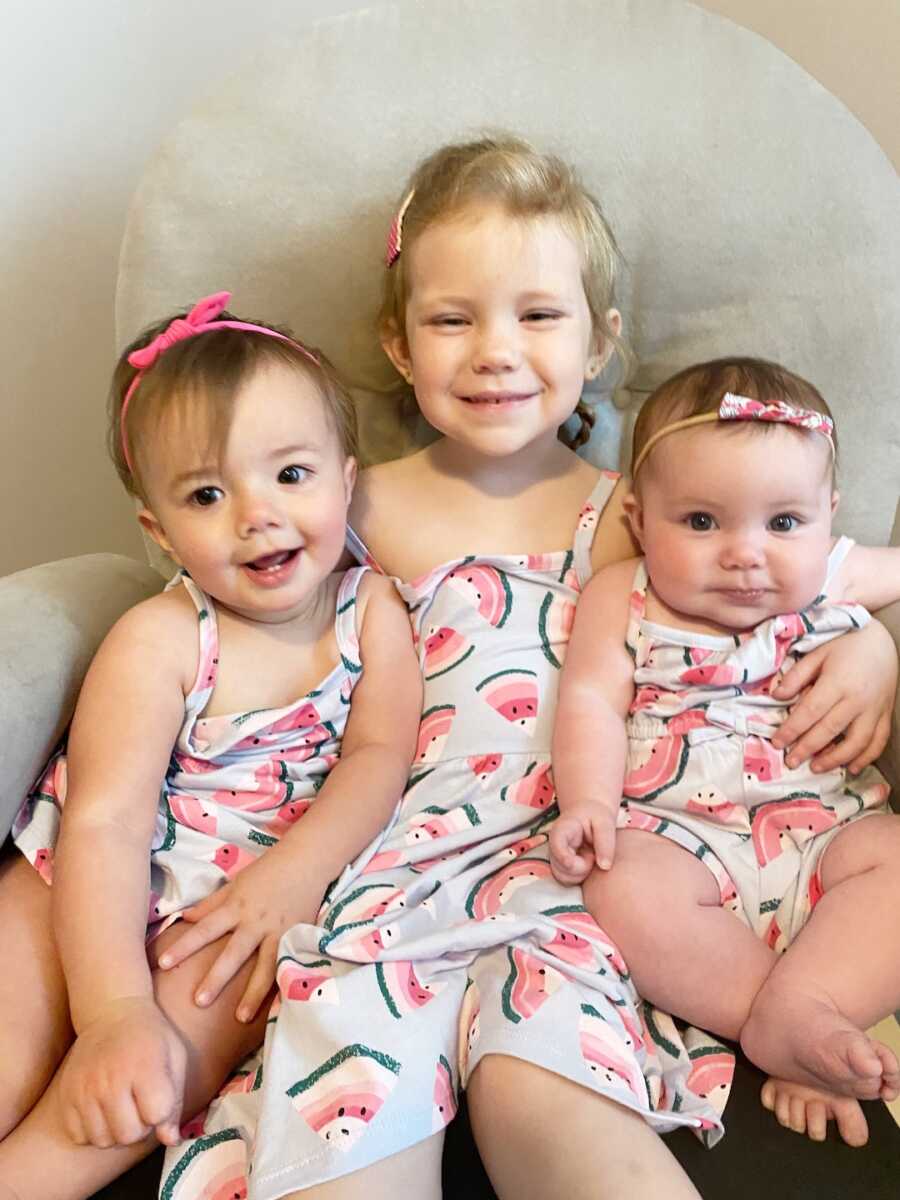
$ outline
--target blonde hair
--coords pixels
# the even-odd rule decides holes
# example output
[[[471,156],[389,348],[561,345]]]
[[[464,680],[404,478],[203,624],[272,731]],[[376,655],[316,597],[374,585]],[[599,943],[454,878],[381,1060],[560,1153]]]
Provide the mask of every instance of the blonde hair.
[[[611,345],[626,365],[628,357],[624,342],[610,326],[608,312],[614,305],[615,286],[622,256],[597,200],[584,187],[573,168],[554,155],[543,154],[522,139],[509,135],[496,135],[469,142],[446,145],[421,162],[410,177],[400,202],[413,195],[403,215],[401,254],[385,272],[378,328],[383,338],[405,330],[406,305],[409,297],[408,252],[427,228],[476,204],[500,205],[511,217],[523,219],[550,216],[558,219],[581,253],[583,285],[597,340]],[[581,428],[569,442],[573,449],[587,441],[595,419],[592,409],[580,400],[575,413],[581,420]]]
[[[206,429],[210,450],[219,458],[228,439],[238,392],[256,372],[270,365],[286,366],[311,382],[319,395],[345,457],[357,455],[356,416],[352,398],[332,365],[316,350],[313,359],[298,346],[260,332],[225,328],[201,333],[169,346],[144,374],[130,400],[125,416],[125,435],[130,452],[131,468],[122,443],[121,412],[126,393],[138,371],[127,360],[132,352],[145,346],[185,312],[181,310],[148,328],[123,350],[115,368],[109,394],[107,445],[115,467],[126,489],[145,503],[148,499],[142,467],[146,462],[146,449],[165,419],[194,420]],[[289,330],[255,321],[256,325],[295,340]],[[237,319],[225,310],[220,315],[223,320]]]
[[[829,406],[814,385],[786,368],[770,361],[749,357],[730,357],[713,360],[688,367],[661,384],[645,401],[637,417],[633,433],[631,467],[632,474],[645,446],[663,428],[684,419],[717,412],[725,394],[729,392],[765,403],[783,402],[791,407],[819,412],[833,419]],[[763,432],[770,431],[776,423],[761,421],[725,423],[740,428],[751,428]],[[835,464],[837,453],[837,435],[832,433],[835,450]]]

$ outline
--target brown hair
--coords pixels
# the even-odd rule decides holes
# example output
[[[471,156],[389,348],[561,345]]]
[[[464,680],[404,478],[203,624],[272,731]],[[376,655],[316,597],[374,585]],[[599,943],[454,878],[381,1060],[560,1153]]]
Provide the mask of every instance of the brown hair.
[[[125,489],[145,502],[147,498],[142,469],[143,449],[154,436],[164,416],[197,419],[207,428],[211,450],[221,455],[230,430],[237,394],[254,373],[270,365],[284,365],[306,377],[316,388],[345,456],[357,455],[356,415],[351,397],[332,365],[319,351],[310,351],[312,359],[301,347],[260,332],[224,328],[199,334],[169,346],[143,375],[127,407],[125,431],[132,464],[129,468],[121,438],[121,411],[126,394],[138,371],[128,362],[128,354],[147,345],[175,319],[187,315],[182,310],[149,327],[122,352],[114,371],[108,402],[108,449]],[[254,323],[294,340],[289,330],[259,322]],[[223,310],[222,320],[236,320],[232,313]]]
[[[610,328],[607,313],[614,304],[615,285],[622,257],[598,201],[584,187],[573,168],[557,157],[539,152],[527,142],[511,135],[497,135],[442,147],[419,164],[405,187],[402,199],[414,192],[402,222],[402,253],[385,273],[378,327],[382,337],[404,330],[409,281],[404,259],[412,245],[428,227],[477,204],[499,204],[510,216],[525,219],[546,216],[557,217],[581,253],[583,284],[595,335],[602,342],[611,344],[626,365],[628,355],[622,339]],[[573,449],[587,441],[595,419],[592,408],[580,400],[575,413],[581,420],[581,428],[569,442]]]
[[[729,392],[766,403],[783,402],[792,407],[812,410],[831,417],[831,412],[826,402],[814,385],[782,366],[765,360],[748,357],[731,357],[713,360],[688,367],[661,384],[645,401],[638,415],[633,432],[631,465],[632,471],[645,446],[658,431],[679,420],[717,412],[725,394]],[[772,422],[757,421],[750,424],[764,432],[774,427]],[[832,436],[837,453],[836,433]]]

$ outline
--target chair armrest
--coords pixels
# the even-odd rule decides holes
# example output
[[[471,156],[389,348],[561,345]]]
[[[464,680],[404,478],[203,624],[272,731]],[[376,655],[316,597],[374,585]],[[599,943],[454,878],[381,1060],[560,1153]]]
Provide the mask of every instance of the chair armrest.
[[[0,757],[0,841],[6,835],[20,803],[69,720],[87,666],[109,628],[125,610],[160,590],[162,579],[150,567],[126,557],[109,554],[93,554],[48,563],[0,579]]]
[[[894,708],[891,739],[887,748],[879,761],[879,766],[892,786],[892,804],[900,812],[900,747],[900,690],[898,690]],[[900,600],[880,610],[873,615],[889,630],[900,652]]]

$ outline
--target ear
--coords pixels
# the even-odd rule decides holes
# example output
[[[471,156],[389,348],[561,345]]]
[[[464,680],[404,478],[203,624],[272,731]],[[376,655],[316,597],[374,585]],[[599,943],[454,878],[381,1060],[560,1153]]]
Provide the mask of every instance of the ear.
[[[633,536],[643,548],[643,509],[641,503],[634,490],[630,490],[623,499],[623,509],[628,520]]]
[[[352,456],[348,456],[344,464],[343,470],[343,474],[346,502],[349,507],[358,473],[358,467],[357,460]]]
[[[840,491],[834,490],[831,497],[831,513],[833,517],[839,507],[840,499]]]
[[[153,513],[145,507],[138,512],[138,521],[147,534],[159,545],[162,550],[180,566],[183,566],[167,537],[163,528]]]
[[[405,332],[399,329],[395,320],[391,319],[386,329],[382,332],[381,341],[382,347],[397,371],[408,383],[412,383],[412,366],[409,354],[409,349]]]
[[[614,349],[614,343],[606,336],[598,335],[596,339],[597,344],[594,353],[589,357],[585,373],[588,379],[596,378],[601,372],[609,360]],[[607,330],[617,337],[621,334],[622,322],[621,313],[616,308],[610,308],[606,314],[606,320]]]

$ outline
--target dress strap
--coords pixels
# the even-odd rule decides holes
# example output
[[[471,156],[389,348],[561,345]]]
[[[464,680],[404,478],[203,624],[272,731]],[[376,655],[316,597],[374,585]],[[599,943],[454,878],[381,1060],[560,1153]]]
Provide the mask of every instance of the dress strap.
[[[593,574],[591,562],[591,551],[601,513],[607,504],[620,477],[618,473],[604,470],[579,514],[573,540],[574,565],[580,586],[584,587]]]
[[[369,567],[379,574],[386,574],[371,554],[363,541],[352,527],[348,525],[345,538],[345,546],[357,561]]]
[[[335,635],[342,661],[345,668],[355,680],[361,671],[361,661],[357,615],[357,596],[360,583],[371,568],[364,566],[347,569],[339,586],[336,602],[335,623]]]
[[[626,646],[633,657],[637,659],[639,642],[646,603],[646,592],[648,584],[648,575],[644,558],[640,559],[636,568],[631,592],[629,600],[629,616],[625,640]]]
[[[822,588],[822,593],[827,594],[830,584],[844,562],[849,552],[855,544],[854,539],[841,535],[833,547],[828,557],[826,575]]]
[[[219,657],[218,628],[214,603],[184,570],[180,570],[167,584],[165,590],[171,590],[178,586],[183,585],[194,604],[198,613],[199,657],[197,674],[187,700],[187,708],[202,712],[215,686]]]

